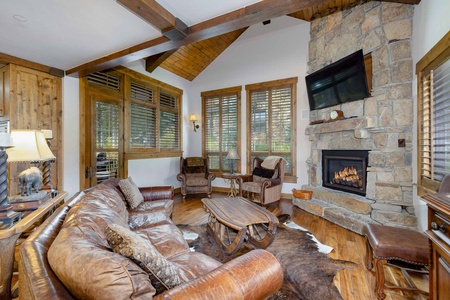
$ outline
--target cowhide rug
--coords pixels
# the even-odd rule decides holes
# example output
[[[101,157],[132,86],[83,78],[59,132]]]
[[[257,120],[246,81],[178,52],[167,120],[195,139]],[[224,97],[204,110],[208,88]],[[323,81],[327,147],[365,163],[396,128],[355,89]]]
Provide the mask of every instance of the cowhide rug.
[[[308,233],[300,230],[292,229],[280,224],[277,229],[276,235],[273,243],[266,248],[271,253],[279,260],[284,270],[284,282],[282,288],[275,294],[268,299],[272,300],[279,299],[325,300],[334,299],[343,299],[333,282],[333,278],[339,270],[346,268],[352,268],[356,267],[356,263],[340,260],[336,260],[329,258],[324,254],[318,252],[316,244],[311,239]],[[255,248],[252,244],[245,242],[238,252],[230,256],[224,256],[215,242],[206,231],[206,225],[193,226],[185,225],[177,225],[185,233],[192,232],[196,233],[200,236],[194,240],[188,240],[189,246],[197,251],[212,257],[224,263]]]

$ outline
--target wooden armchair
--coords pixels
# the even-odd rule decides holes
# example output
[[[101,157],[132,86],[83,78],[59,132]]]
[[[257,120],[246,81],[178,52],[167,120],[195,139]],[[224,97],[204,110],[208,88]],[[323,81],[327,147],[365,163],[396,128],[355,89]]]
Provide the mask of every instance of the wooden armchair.
[[[282,184],[283,184],[285,169],[285,159],[279,158],[272,168],[265,168],[261,166],[264,160],[255,156],[253,163],[253,170],[251,175],[242,175],[237,178],[236,181],[239,186],[239,196],[242,196],[244,191],[258,195],[258,202],[263,205],[278,201],[281,199]],[[265,159],[276,160],[276,157],[269,157]]]
[[[187,194],[206,194],[209,198],[212,192],[212,187],[211,182],[216,178],[215,174],[209,172],[209,158],[195,157],[188,157],[186,158],[180,157],[180,172],[177,176],[177,178],[181,183],[181,193],[184,201]]]

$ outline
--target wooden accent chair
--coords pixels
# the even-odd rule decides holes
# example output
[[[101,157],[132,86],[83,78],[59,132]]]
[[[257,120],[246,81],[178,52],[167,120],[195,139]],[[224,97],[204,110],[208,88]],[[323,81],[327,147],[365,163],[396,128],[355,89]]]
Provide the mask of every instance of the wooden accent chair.
[[[212,192],[212,187],[211,182],[216,178],[215,174],[209,172],[209,158],[197,157],[185,157],[187,158],[180,157],[180,172],[177,176],[177,178],[181,183],[181,193],[184,201],[187,194],[207,194],[208,197],[210,197]]]
[[[257,195],[257,201],[262,205],[266,205],[270,203],[278,201],[281,199],[282,185],[284,180],[284,176],[286,164],[285,160],[280,157],[277,158],[272,156],[270,156],[265,159],[277,163],[272,164],[272,168],[264,168],[264,160],[258,157],[253,158],[253,169],[252,174],[238,176],[236,181],[239,186],[239,196],[242,196],[244,191],[252,194],[253,195]]]

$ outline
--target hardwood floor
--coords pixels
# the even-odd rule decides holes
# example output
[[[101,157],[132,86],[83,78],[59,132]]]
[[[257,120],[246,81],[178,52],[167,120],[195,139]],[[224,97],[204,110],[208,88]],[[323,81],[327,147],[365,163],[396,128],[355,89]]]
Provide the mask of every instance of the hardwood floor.
[[[322,243],[335,248],[328,256],[331,258],[351,261],[357,264],[356,268],[343,270],[338,273],[334,281],[341,294],[345,300],[377,300],[373,291],[375,286],[375,275],[374,271],[368,271],[364,265],[365,249],[365,242],[364,237],[341,227],[321,218],[308,213],[292,205],[291,200],[283,199],[279,205],[273,205],[266,207],[277,216],[285,214],[291,215],[291,220],[299,225],[308,229]],[[182,201],[181,197],[177,194],[175,201],[173,220],[175,224],[182,224],[199,225],[207,222],[208,216],[203,207],[200,197],[187,197],[185,201]],[[408,286],[407,282],[399,270],[387,266],[385,270],[386,278],[386,282],[395,285]],[[423,300],[428,298],[421,295],[409,293],[408,294],[397,291],[386,291],[386,300],[415,299]],[[415,284],[422,289],[428,290],[428,277],[413,277]],[[211,197],[221,197],[225,196],[224,194],[214,193]]]

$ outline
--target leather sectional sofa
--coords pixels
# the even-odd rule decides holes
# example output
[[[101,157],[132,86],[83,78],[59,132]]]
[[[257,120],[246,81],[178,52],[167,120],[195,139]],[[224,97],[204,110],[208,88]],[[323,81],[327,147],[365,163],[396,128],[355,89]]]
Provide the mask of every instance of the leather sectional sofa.
[[[263,299],[276,292],[281,286],[283,279],[282,269],[276,258],[270,253],[264,250],[255,250],[224,264],[204,254],[191,251],[182,233],[170,218],[173,207],[173,187],[138,188],[144,197],[144,202],[134,209],[127,207],[125,199],[118,186],[118,179],[113,179],[76,195],[63,206],[58,208],[21,246],[19,253],[19,299],[199,299]],[[163,257],[173,265],[182,283],[157,295],[146,271],[130,259],[115,252],[111,249],[105,236],[105,227],[110,224],[116,224],[130,229],[151,242]]]

